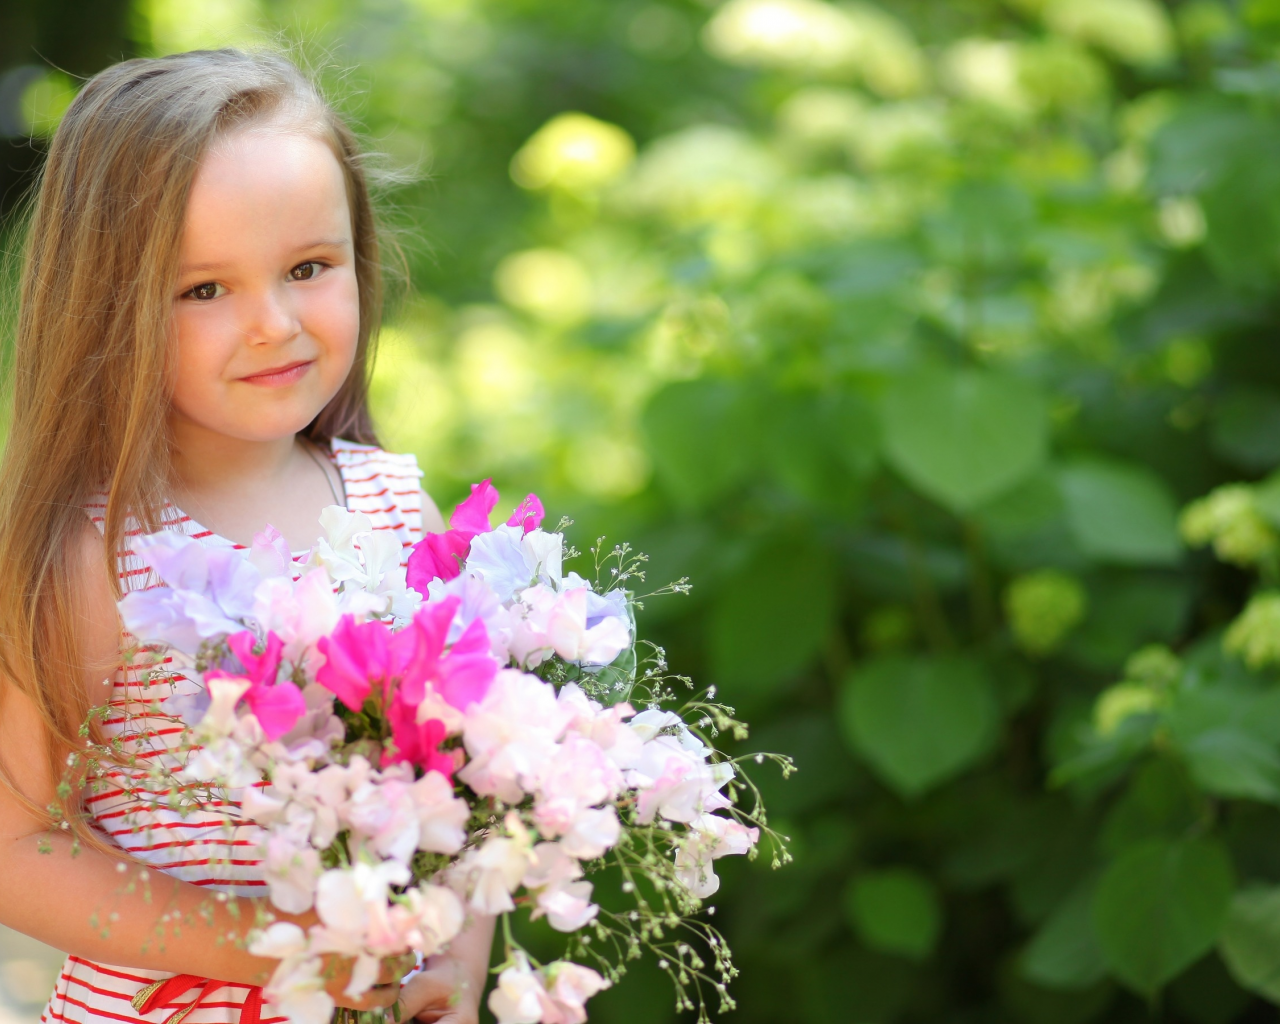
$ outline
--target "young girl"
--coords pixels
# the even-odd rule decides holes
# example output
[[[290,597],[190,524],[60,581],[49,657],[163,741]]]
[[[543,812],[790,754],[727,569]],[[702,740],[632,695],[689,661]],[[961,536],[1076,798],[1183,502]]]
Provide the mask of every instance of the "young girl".
[[[167,688],[123,662],[118,596],[158,581],[130,543],[142,531],[177,529],[210,545],[244,545],[269,522],[301,553],[317,539],[320,510],[335,502],[364,513],[409,548],[427,527],[443,530],[438,511],[418,486],[416,461],[378,449],[367,409],[367,378],[380,309],[379,244],[354,136],[312,86],[286,59],[223,50],[120,63],[87,82],[54,137],[36,197],[25,254],[13,372],[13,408],[0,482],[0,922],[70,953],[43,1021],[145,1021],[190,1024],[255,1024],[259,994],[275,963],[246,953],[244,941],[265,892],[254,826],[227,827],[225,815],[136,809],[121,789],[83,797],[83,814],[50,842],[48,812],[90,706],[126,709],[161,701],[161,712],[143,723],[108,717],[100,728],[136,752],[163,744],[182,728],[162,707]],[[377,987],[358,1000],[345,995],[351,963],[332,957],[324,983],[339,1005],[362,1010],[401,1002],[401,1017],[474,1023],[488,960],[492,921],[478,921],[401,988],[410,961],[386,962]],[[145,1000],[154,980],[193,975],[188,991]]]

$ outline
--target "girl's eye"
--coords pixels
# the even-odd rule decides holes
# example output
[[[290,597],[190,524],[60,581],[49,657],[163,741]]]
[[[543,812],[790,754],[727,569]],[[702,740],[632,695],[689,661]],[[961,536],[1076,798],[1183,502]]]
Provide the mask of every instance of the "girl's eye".
[[[187,292],[187,296],[198,301],[207,301],[218,297],[225,292],[225,288],[221,285],[213,282],[207,282],[196,285]]]
[[[313,279],[323,265],[315,261],[309,261],[293,268],[290,272],[291,279],[297,281],[305,281]]]

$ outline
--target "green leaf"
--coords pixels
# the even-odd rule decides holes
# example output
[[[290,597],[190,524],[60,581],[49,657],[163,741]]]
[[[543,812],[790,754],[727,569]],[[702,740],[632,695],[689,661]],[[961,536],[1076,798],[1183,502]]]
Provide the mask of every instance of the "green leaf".
[[[875,468],[877,456],[876,422],[866,405],[850,395],[817,395],[810,393],[771,395],[759,415],[770,424],[763,437],[763,449],[772,473],[789,491],[813,505],[830,508],[842,515],[848,515],[857,493],[857,482],[867,479]]]
[[[917,796],[963,771],[986,753],[995,737],[999,704],[986,667],[976,660],[963,657],[938,658],[889,656],[866,663],[847,677],[841,696],[841,719],[845,737],[888,785],[907,798]]]
[[[739,388],[724,380],[706,379],[671,384],[653,397],[643,415],[642,424],[657,476],[676,504],[689,510],[705,507],[740,483],[749,472],[754,451],[752,421],[746,397]]]
[[[869,948],[915,960],[926,959],[935,947],[942,925],[942,912],[932,882],[917,872],[902,867],[860,875],[852,880],[846,892],[846,911],[857,934]]]
[[[1254,887],[1244,888],[1233,896],[1219,943],[1219,950],[1233,977],[1244,987],[1260,994],[1275,1003],[1280,1003],[1280,887]]]
[[[985,371],[933,369],[914,372],[895,381],[885,396],[881,410],[885,454],[894,467],[916,488],[957,514],[967,513],[1028,477],[1046,458],[1048,427],[1046,404],[1037,390],[1018,379]]]
[[[1280,463],[1280,394],[1268,389],[1246,387],[1235,390],[1224,399],[1218,408],[1212,424],[1212,440],[1216,450],[1235,464],[1249,470],[1258,471],[1270,470]]]
[[[1180,841],[1153,840],[1130,848],[1109,865],[1099,882],[1093,905],[1094,921],[1102,951],[1113,973],[1127,985],[1148,998],[1213,946],[1225,918],[1233,886],[1233,873],[1229,856],[1221,844],[1211,838]]]
[[[1021,959],[1022,973],[1030,980],[1050,988],[1075,989],[1086,988],[1100,981],[1107,974],[1107,962],[1100,948],[1091,910],[1097,880],[1090,878],[1075,889],[1061,902],[1031,940]]]
[[[1172,737],[1185,758],[1194,780],[1206,792],[1220,796],[1280,802],[1280,757],[1274,736],[1275,700],[1238,687],[1224,687],[1208,690],[1189,690],[1178,694],[1168,717]]]
[[[801,672],[818,652],[831,626],[835,607],[835,586],[830,557],[818,550],[778,539],[764,546],[740,572],[721,586],[712,611],[709,633],[711,671],[715,681],[723,687],[724,698],[746,710],[757,709],[776,688]]]
[[[1090,666],[1106,671],[1119,670],[1135,650],[1148,643],[1173,641],[1187,616],[1192,596],[1186,579],[1155,573],[1136,576],[1107,574],[1097,581],[1098,585],[1091,590],[1088,618],[1068,642],[1068,649],[1076,657]]]
[[[1146,467],[1109,460],[1089,459],[1078,461],[1060,471],[1060,481],[1067,508],[1067,518],[1073,536],[1082,551],[1098,561],[1130,565],[1172,565],[1178,562],[1181,552],[1181,542],[1177,530],[1177,508],[1174,498],[1161,478]]]

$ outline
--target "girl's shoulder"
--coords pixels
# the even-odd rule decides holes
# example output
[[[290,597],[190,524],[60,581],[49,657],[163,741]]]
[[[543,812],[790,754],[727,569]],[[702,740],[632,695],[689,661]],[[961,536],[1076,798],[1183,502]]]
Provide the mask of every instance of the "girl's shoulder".
[[[424,529],[436,532],[443,529],[440,513],[421,487],[422,472],[414,454],[389,452],[376,446],[334,438],[330,445],[334,460],[342,477],[349,509],[371,515],[375,522],[375,528],[394,528],[403,533],[406,546],[422,537]]]
[[[380,476],[385,479],[420,480],[423,474],[414,454],[389,452],[376,446],[335,438],[329,443],[335,462],[343,473],[344,481],[351,483],[356,481],[347,479],[349,474],[353,476],[361,469],[372,475]]]

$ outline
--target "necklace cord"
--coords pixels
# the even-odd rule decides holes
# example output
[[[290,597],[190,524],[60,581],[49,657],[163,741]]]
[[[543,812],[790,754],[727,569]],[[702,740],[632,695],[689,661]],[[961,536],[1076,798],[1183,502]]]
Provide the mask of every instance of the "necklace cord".
[[[323,464],[309,442],[303,441],[303,448],[321,471],[329,488],[335,504],[346,507],[346,502],[344,498],[339,495],[337,490],[334,485],[330,472]]]

